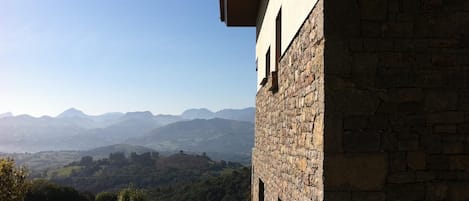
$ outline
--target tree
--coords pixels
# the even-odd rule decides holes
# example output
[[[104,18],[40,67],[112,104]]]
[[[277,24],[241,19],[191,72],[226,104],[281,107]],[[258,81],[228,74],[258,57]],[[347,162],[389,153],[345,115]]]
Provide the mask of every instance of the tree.
[[[93,157],[91,156],[85,156],[81,158],[80,164],[84,166],[87,166],[92,164],[93,162]]]
[[[160,159],[159,158],[159,152],[152,152],[152,154],[151,154],[153,159],[156,160]]]
[[[118,197],[119,196],[115,193],[111,192],[102,192],[98,194],[97,193],[95,200],[96,201],[117,201]]]
[[[146,201],[145,195],[143,191],[136,189],[131,185],[131,186],[127,188],[120,191],[118,197],[118,201]]]
[[[25,197],[24,201],[90,201],[94,200],[94,196],[91,194],[80,192],[70,187],[65,187],[56,185],[44,180],[34,180],[30,186],[28,191]]]
[[[225,168],[227,165],[226,161],[222,160],[221,159],[220,163],[223,168]]]
[[[26,179],[26,172],[24,168],[19,168],[15,167],[15,163],[13,159],[9,158],[5,159],[0,159],[0,200],[5,201],[22,201],[26,193],[28,186]]]
[[[127,162],[127,160],[124,153],[122,152],[118,152],[116,153],[111,153],[109,157],[110,164],[113,165],[122,166],[126,164]]]

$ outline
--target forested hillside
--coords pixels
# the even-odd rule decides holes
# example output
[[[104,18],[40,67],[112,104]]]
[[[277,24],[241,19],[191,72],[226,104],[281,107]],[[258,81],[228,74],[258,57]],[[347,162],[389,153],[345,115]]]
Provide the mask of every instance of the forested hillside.
[[[151,189],[159,188],[169,190],[165,187],[172,186],[185,186],[195,184],[203,180],[212,180],[221,176],[225,176],[240,171],[245,167],[238,163],[211,160],[207,155],[191,155],[180,151],[180,153],[168,156],[162,156],[157,152],[148,152],[140,154],[132,153],[127,158],[124,153],[111,153],[108,158],[95,160],[90,156],[83,156],[80,161],[73,162],[63,167],[44,172],[39,178],[46,179],[54,183],[65,186],[69,186],[81,191],[97,193],[105,191],[116,191],[127,187],[131,184],[138,188]]]
[[[2,192],[14,191],[16,196],[24,197],[24,201],[118,201],[118,197],[125,197],[137,201],[178,201],[182,200],[203,201],[235,201],[250,200],[250,168],[245,167],[238,163],[219,161],[214,161],[205,155],[190,155],[181,151],[180,153],[165,157],[160,156],[157,152],[149,152],[141,154],[132,153],[128,158],[122,153],[113,153],[107,158],[96,160],[89,156],[82,157],[80,161],[73,162],[63,167],[48,171],[41,177],[25,179],[26,174],[23,168],[14,168],[14,161],[10,159],[0,158],[0,184]],[[1,196],[8,196],[1,192]]]

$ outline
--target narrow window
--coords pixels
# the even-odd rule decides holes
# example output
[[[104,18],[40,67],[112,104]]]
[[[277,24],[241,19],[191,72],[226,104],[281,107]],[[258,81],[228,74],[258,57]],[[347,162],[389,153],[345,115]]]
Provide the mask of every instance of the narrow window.
[[[276,71],[278,71],[279,64],[281,55],[281,46],[282,40],[281,42],[282,34],[282,22],[281,9],[280,9],[276,18],[276,34],[275,38],[276,38],[275,44],[276,48],[275,52],[276,54]]]
[[[258,190],[259,188],[258,196],[258,200],[260,201],[264,201],[264,189],[265,191],[264,186],[264,184],[262,180],[260,178],[259,180],[259,186]]]
[[[255,69],[257,73],[258,69],[258,59],[256,59],[256,69]]]
[[[281,9],[280,9],[276,18],[275,39],[275,71],[272,72],[271,86],[270,89],[273,93],[276,93],[278,90],[278,81],[279,67],[281,55],[281,36],[282,38],[281,31],[282,33],[281,23],[282,19],[281,18]]]
[[[270,76],[270,46],[266,54],[265,59],[265,76],[261,82],[260,84],[263,86],[267,83],[268,79]]]
[[[265,59],[266,57],[266,70],[265,74],[266,72],[265,76],[267,79],[270,75],[270,59],[271,61],[270,57],[271,59],[270,52],[270,46],[266,54],[266,55]]]

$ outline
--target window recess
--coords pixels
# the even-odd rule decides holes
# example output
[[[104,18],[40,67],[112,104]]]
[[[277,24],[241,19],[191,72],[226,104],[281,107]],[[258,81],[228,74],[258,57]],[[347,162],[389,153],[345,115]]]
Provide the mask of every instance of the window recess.
[[[278,76],[280,63],[281,53],[281,42],[282,34],[281,36],[282,29],[282,25],[281,23],[282,19],[282,15],[281,17],[282,10],[280,9],[278,13],[276,18],[275,39],[275,71],[272,72],[271,86],[269,90],[275,93],[278,91],[278,81],[279,83]]]
[[[271,59],[270,51],[270,47],[269,47],[266,54],[265,59],[265,76],[261,82],[260,85],[264,86],[267,83],[270,76],[271,71],[270,68],[270,57]]]

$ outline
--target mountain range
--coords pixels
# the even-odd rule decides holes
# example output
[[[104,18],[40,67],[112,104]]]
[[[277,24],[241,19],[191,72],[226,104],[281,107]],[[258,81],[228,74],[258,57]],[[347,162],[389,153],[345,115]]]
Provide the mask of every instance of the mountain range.
[[[8,113],[4,113],[0,114],[0,118],[9,117],[13,116],[13,114],[9,112]]]
[[[124,144],[140,145],[160,151],[174,151],[183,150],[188,151],[213,153],[213,155],[236,154],[242,156],[250,155],[254,136],[254,118],[255,108],[235,109],[226,109],[215,112],[205,109],[190,109],[185,111],[180,115],[155,115],[150,112],[107,113],[102,115],[88,115],[77,109],[71,108],[55,117],[45,116],[37,118],[27,115],[14,116],[10,113],[0,115],[0,152],[32,152],[66,150],[86,150],[116,144]]]
[[[130,139],[125,143],[141,145],[159,150],[165,151],[181,149],[196,152],[212,152],[240,154],[244,154],[253,147],[254,139],[254,125],[250,122],[244,122],[217,118],[208,120],[202,119],[197,119],[189,121],[184,121],[171,124],[155,129],[143,136],[136,138]]]

